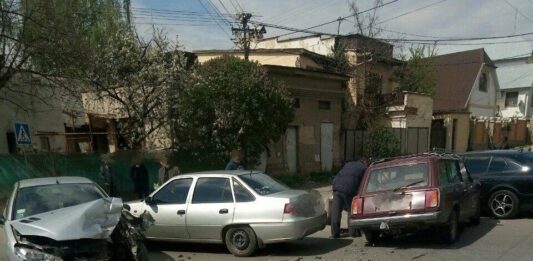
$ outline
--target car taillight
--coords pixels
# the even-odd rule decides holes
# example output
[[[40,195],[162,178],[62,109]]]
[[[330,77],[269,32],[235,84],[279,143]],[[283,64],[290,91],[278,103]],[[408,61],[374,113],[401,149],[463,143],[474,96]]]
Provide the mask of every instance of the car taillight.
[[[296,210],[294,206],[290,203],[286,203],[284,207],[284,214],[289,214],[296,215]]]
[[[363,212],[363,198],[357,197],[359,198],[354,198],[352,201],[352,209],[351,214],[354,215],[361,215]]]
[[[425,207],[428,208],[434,208],[439,206],[439,190],[437,189],[433,190],[430,190],[425,192]]]

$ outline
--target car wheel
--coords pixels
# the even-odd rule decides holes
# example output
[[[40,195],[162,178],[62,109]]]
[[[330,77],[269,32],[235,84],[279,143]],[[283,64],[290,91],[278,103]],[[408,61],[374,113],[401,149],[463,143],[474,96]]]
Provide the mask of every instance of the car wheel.
[[[519,200],[515,193],[508,190],[500,190],[492,194],[488,202],[491,213],[497,218],[505,219],[514,217],[518,214],[519,208]]]
[[[478,225],[480,224],[481,208],[481,204],[478,203],[478,206],[474,215],[470,220],[470,225]]]
[[[458,239],[459,233],[459,216],[457,211],[455,210],[454,209],[450,215],[448,222],[444,228],[442,232],[443,233],[443,237],[442,238],[444,243],[449,244],[453,243]]]
[[[376,245],[379,243],[380,239],[380,233],[376,231],[363,231],[364,236],[365,234],[366,241],[367,241],[369,245]]]
[[[246,257],[250,256],[254,254],[258,247],[257,240],[256,236],[253,230],[249,227],[244,226],[242,227],[234,227],[228,229],[225,235],[225,243],[227,248],[234,256],[241,257]]]

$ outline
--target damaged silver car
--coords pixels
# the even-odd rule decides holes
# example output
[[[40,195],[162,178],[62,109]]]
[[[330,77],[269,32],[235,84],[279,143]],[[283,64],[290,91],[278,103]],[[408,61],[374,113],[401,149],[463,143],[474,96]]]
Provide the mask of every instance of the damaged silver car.
[[[142,217],[136,218],[128,214],[120,198],[110,198],[102,189],[89,179],[78,177],[56,177],[23,180],[16,183],[12,194],[8,201],[0,221],[4,226],[7,259],[11,261],[20,260],[148,260],[146,247],[144,245],[142,236],[139,232],[145,225]]]

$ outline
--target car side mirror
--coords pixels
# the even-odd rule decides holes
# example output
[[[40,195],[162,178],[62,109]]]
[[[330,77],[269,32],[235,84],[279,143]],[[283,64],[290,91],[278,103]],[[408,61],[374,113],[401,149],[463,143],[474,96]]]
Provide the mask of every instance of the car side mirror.
[[[150,196],[149,196],[144,199],[145,203],[150,205],[154,203],[153,198]]]

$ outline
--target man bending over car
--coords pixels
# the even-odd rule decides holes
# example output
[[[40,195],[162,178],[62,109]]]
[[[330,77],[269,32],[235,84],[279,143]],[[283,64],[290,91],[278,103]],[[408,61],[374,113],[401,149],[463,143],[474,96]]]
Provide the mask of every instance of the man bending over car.
[[[340,237],[340,224],[343,210],[350,211],[352,198],[357,194],[360,182],[368,166],[368,161],[364,156],[357,161],[347,162],[334,178],[332,187],[333,193],[333,198],[331,208],[331,238],[336,239]]]

